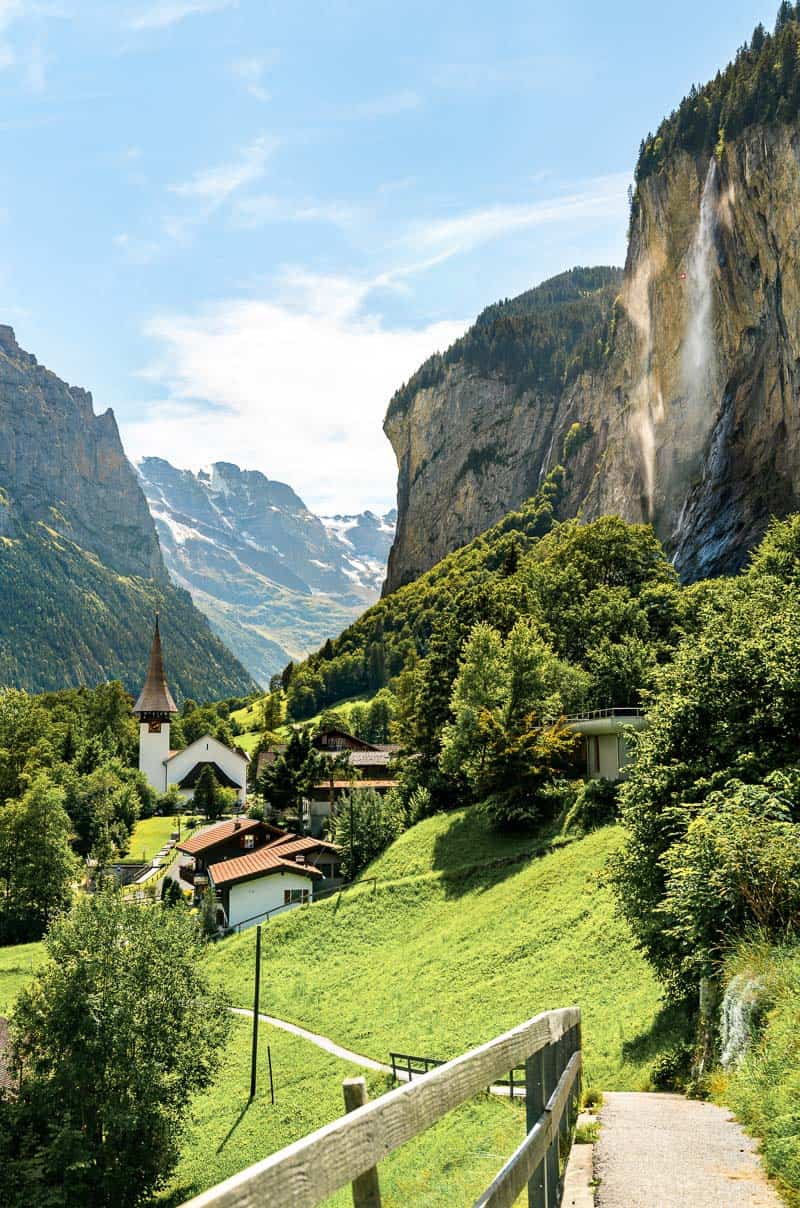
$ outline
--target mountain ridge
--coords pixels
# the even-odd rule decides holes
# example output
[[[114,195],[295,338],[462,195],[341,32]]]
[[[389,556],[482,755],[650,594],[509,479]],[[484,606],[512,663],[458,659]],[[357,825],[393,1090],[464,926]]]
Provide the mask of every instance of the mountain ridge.
[[[195,473],[177,468],[163,458],[149,457],[141,459],[137,470],[158,533],[166,565],[173,580],[187,590],[221,636],[263,686],[290,661],[301,658],[329,637],[333,638],[379,596],[393,528],[389,519],[369,513],[321,518],[312,513],[290,485],[268,478],[258,470],[244,470],[229,462],[217,462]]]
[[[20,347],[10,326],[0,326],[0,683],[36,691],[91,684],[118,677],[129,691],[137,690],[146,669],[155,610],[162,612],[171,680],[178,695],[205,699],[246,694],[256,686],[241,665],[215,636],[186,593],[172,586],[161,553],[156,530],[135,472],[125,456],[112,410],[95,415],[91,393],[67,384]]]

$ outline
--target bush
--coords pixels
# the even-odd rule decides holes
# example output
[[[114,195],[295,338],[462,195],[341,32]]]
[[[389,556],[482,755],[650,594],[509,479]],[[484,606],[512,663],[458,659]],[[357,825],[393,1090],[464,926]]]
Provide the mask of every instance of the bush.
[[[658,1090],[683,1092],[690,1080],[693,1051],[689,1044],[677,1046],[658,1055],[653,1064],[651,1071],[651,1080],[654,1088]]]
[[[617,793],[617,782],[603,779],[583,781],[577,789],[572,803],[567,810],[563,826],[563,831],[574,830],[585,833],[614,821],[616,817]]]

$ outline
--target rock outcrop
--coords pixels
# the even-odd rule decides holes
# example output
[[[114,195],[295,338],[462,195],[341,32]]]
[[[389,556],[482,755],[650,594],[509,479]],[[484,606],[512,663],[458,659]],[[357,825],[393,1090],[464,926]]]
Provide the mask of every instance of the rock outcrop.
[[[98,556],[104,564],[121,573],[166,580],[166,572],[159,548],[156,531],[134,471],[124,453],[112,410],[95,416],[90,392],[68,385],[18,346],[12,328],[0,325],[0,483],[10,498],[3,520],[8,531],[14,523],[40,522]]]

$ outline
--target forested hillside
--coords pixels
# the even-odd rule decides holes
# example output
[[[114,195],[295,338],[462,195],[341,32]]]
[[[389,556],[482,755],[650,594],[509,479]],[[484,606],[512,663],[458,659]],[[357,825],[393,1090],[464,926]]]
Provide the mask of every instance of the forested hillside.
[[[140,689],[146,669],[155,611],[161,611],[170,684],[177,699],[217,700],[220,696],[244,695],[257,685],[216,636],[187,593],[166,580],[119,574],[85,549],[45,525],[36,523],[12,537],[0,538],[0,683],[36,692],[119,679],[132,694]]]
[[[609,334],[613,301],[622,279],[622,270],[615,267],[577,267],[552,278],[514,298],[500,301],[483,310],[471,328],[442,354],[433,354],[394,395],[387,410],[387,420],[406,410],[418,390],[442,383],[447,367],[461,364],[483,375],[498,375],[519,394],[536,389],[552,392],[566,389],[582,370],[600,367]]]

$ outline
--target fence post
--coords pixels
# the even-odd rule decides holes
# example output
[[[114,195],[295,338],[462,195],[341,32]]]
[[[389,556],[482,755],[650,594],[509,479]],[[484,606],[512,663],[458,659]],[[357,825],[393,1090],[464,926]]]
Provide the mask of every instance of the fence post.
[[[530,1133],[542,1114],[547,1096],[545,1091],[543,1051],[539,1051],[527,1059],[525,1064],[526,1074],[526,1131]],[[546,1163],[542,1162],[537,1168],[528,1184],[528,1208],[547,1208]]]
[[[559,1132],[556,1127],[550,1144],[547,1151],[544,1163],[547,1194],[546,1204],[548,1208],[555,1208],[558,1202],[559,1153]],[[557,1042],[551,1042],[543,1050],[545,1104],[549,1099],[557,1084]]]
[[[351,1182],[354,1208],[381,1208],[381,1199],[377,1168],[373,1167]],[[368,1099],[364,1076],[344,1080],[343,1085],[345,1108],[348,1113],[366,1104]]]

